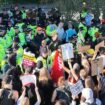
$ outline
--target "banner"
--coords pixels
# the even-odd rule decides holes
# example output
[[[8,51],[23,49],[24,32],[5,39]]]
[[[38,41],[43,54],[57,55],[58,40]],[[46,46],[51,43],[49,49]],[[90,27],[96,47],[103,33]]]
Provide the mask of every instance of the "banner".
[[[73,45],[74,44],[68,43],[67,44],[61,45],[62,52],[62,56],[64,61],[67,60],[72,59],[70,58],[74,58]]]
[[[103,72],[104,65],[103,64],[103,58],[102,57],[97,59],[96,59],[91,62],[91,75],[94,76],[98,75]]]
[[[73,96],[78,96],[78,93],[79,95],[82,91],[84,87],[83,86],[82,82],[80,80],[75,84],[73,84],[69,86],[71,92]]]
[[[34,55],[29,53],[24,53],[23,57],[23,61],[22,64],[26,66],[32,66],[32,68],[35,64],[36,60]]]
[[[36,79],[35,75],[24,75],[20,77],[20,79],[22,82],[23,86],[25,86],[32,83],[36,85]]]
[[[53,81],[57,83],[59,78],[59,77],[64,76],[64,71],[63,71],[61,58],[59,57],[59,53],[60,52],[56,51],[53,63],[51,71],[51,76],[53,80]]]

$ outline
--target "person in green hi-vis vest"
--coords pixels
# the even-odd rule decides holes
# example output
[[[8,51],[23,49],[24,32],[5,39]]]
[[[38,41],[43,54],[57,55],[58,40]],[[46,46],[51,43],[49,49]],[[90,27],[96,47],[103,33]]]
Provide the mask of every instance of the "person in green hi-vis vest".
[[[0,43],[5,50],[6,48],[6,40],[2,37],[0,37]]]
[[[27,15],[25,7],[22,7],[21,13],[23,14],[21,16],[23,20],[27,18]]]
[[[17,65],[21,65],[23,56],[24,51],[22,47],[19,47],[17,51],[16,50],[17,55],[16,59],[17,57],[17,62],[16,60],[17,64]]]
[[[11,36],[8,35],[10,34],[6,34],[4,38],[6,41],[6,48],[9,48],[12,44],[12,40]]]
[[[88,33],[90,37],[90,39],[91,37],[93,42],[97,40],[96,39],[95,33],[100,31],[99,30],[99,29],[94,26],[92,27],[90,27],[88,31]]]
[[[80,16],[82,19],[85,18],[88,13],[88,11],[85,7],[80,14]]]
[[[51,37],[52,32],[56,30],[57,30],[57,26],[54,24],[51,23],[47,26],[46,31],[47,36]]]
[[[24,10],[20,11],[22,12],[22,19],[26,19],[27,17],[26,11]]]
[[[13,38],[15,35],[15,31],[14,27],[11,27],[11,28],[7,30],[7,34],[12,37],[10,38]]]
[[[34,39],[34,37],[37,33],[37,29],[36,31],[37,27],[36,25],[29,24],[31,25],[28,25],[28,27],[26,27],[32,29],[31,33],[32,35],[32,39]]]
[[[0,44],[0,66],[2,61],[6,55],[5,51],[4,46]]]
[[[79,31],[77,35],[78,36],[77,41],[78,44],[84,45],[85,41],[85,39],[84,30],[82,26],[79,30]]]
[[[20,22],[16,24],[16,28],[17,26],[19,30],[21,32],[23,32],[23,28],[24,24],[23,22],[19,21]]]
[[[19,45],[22,46],[26,45],[26,38],[24,37],[26,37],[24,32],[21,32],[18,34],[20,42]]]
[[[83,37],[86,37],[87,29],[88,28],[84,25],[85,24],[81,22],[78,27],[78,29],[82,28],[82,31]]]

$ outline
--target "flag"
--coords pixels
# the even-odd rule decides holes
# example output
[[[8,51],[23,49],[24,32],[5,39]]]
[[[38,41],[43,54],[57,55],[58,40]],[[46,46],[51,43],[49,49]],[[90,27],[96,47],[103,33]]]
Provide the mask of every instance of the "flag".
[[[64,72],[62,66],[62,61],[59,55],[59,51],[56,51],[54,58],[54,59],[51,71],[51,76],[53,80],[53,81],[57,83],[59,78],[59,77],[64,76]]]

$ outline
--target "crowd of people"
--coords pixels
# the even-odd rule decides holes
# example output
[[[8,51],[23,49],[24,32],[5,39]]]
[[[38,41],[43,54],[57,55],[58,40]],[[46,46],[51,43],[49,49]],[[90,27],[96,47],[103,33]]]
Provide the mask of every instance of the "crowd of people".
[[[34,9],[27,9],[24,7],[20,8],[17,6],[12,7],[14,8],[3,9],[0,14],[0,105],[105,105],[105,76],[104,70],[105,62],[105,46],[100,46],[97,50],[95,46],[104,40],[105,32],[105,21],[102,21],[91,14],[85,9],[80,13],[80,17],[79,21],[76,21],[77,25],[76,25],[71,21],[65,21],[61,19],[61,12],[57,9],[52,9],[46,13],[42,8]],[[62,57],[62,50],[61,46],[67,43],[72,43],[73,45],[74,58],[64,61]],[[95,75],[92,75],[92,61],[102,57],[103,61],[100,65],[103,67],[101,71]],[[80,92],[76,95],[73,94],[70,87],[74,86],[79,81],[83,84],[83,88],[81,91],[77,89]],[[85,46],[90,46],[88,50]]]

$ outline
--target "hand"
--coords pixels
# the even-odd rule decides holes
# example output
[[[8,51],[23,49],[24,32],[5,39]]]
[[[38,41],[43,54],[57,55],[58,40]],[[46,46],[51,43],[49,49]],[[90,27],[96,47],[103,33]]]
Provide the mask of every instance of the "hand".
[[[26,87],[22,87],[23,91],[26,92]]]
[[[71,66],[71,62],[72,62],[70,58],[68,61],[69,66],[70,64]]]

